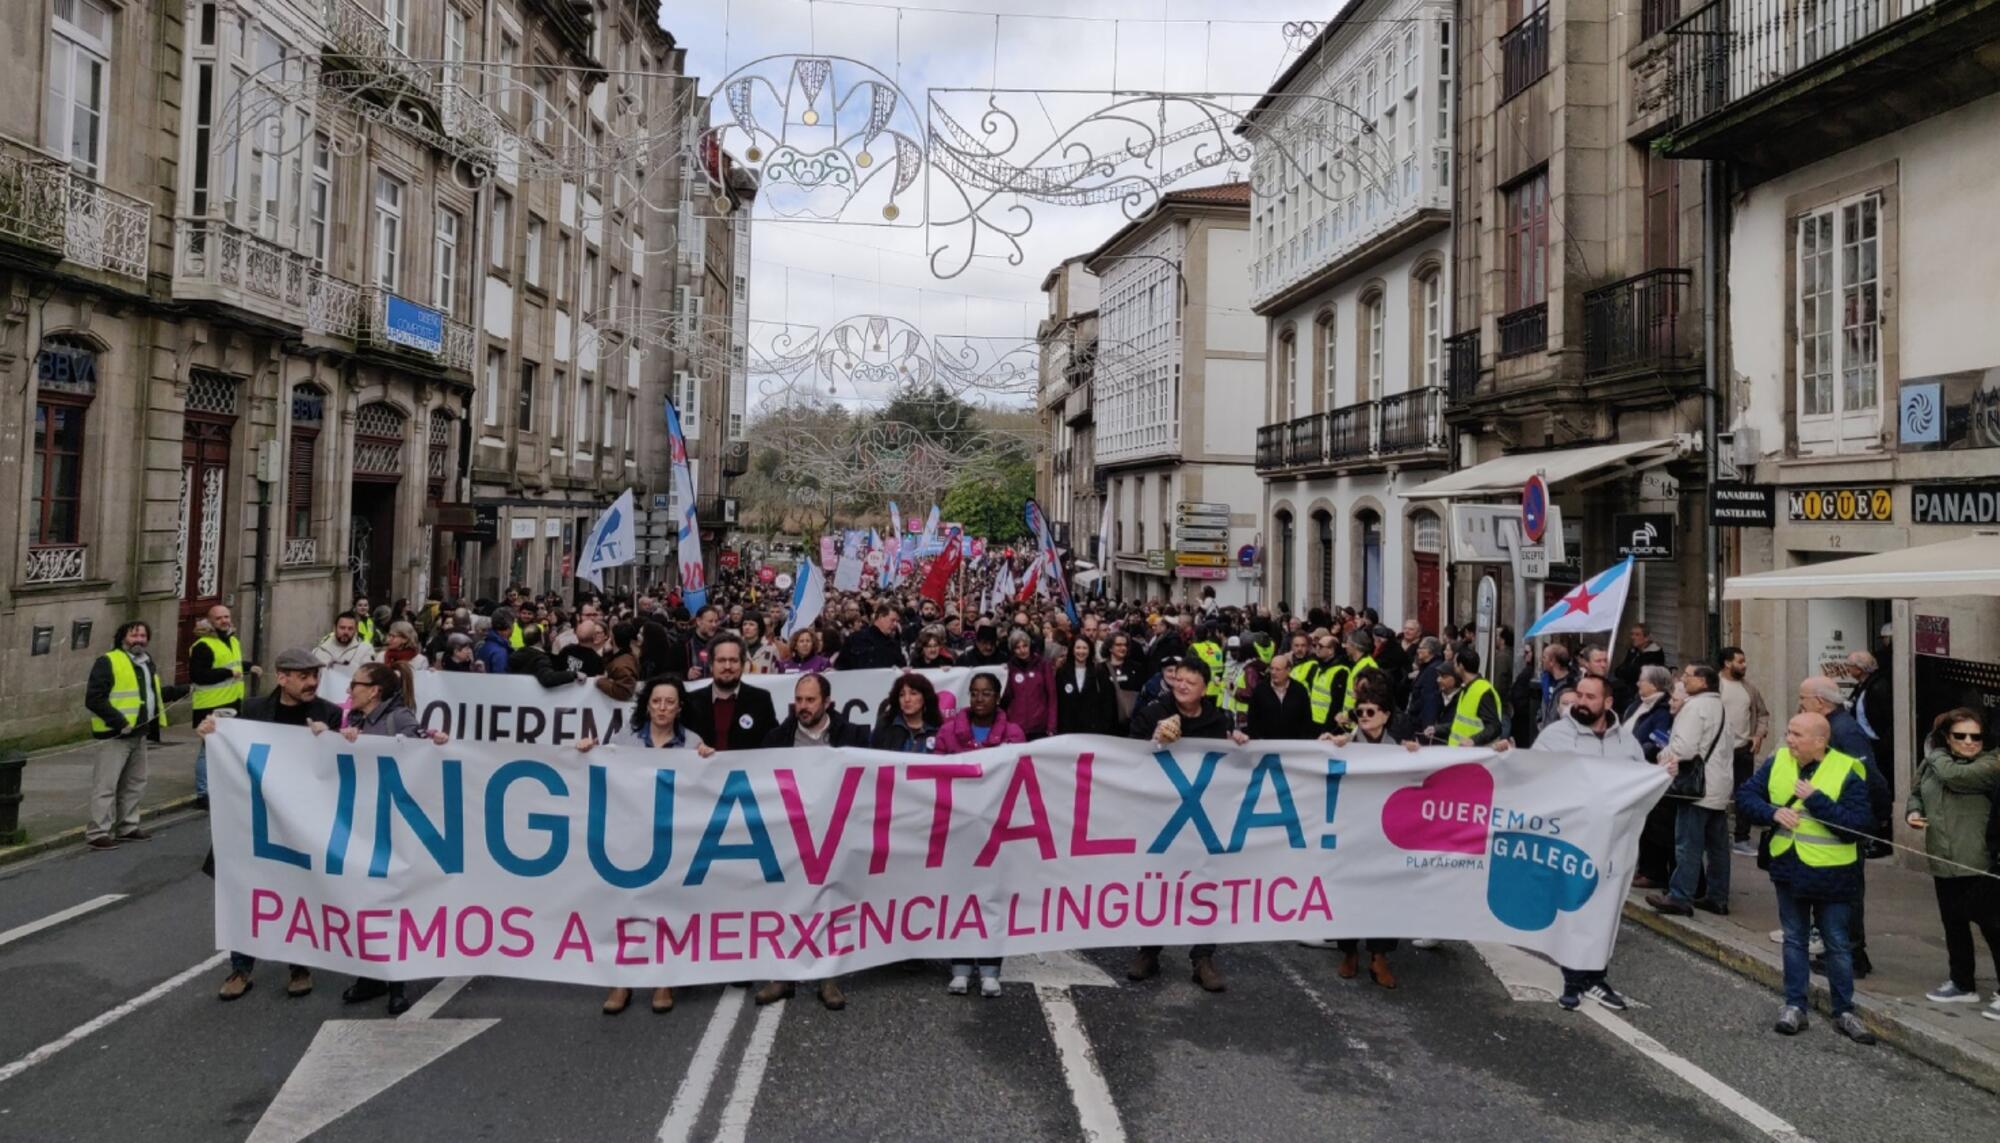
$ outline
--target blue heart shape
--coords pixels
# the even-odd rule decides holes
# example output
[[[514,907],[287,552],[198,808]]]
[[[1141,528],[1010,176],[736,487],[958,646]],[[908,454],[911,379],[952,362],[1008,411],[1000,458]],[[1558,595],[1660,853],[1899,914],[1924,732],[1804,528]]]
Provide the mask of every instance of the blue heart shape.
[[[1562,840],[1525,832],[1497,832],[1489,845],[1490,863],[1487,903],[1497,919],[1512,928],[1535,932],[1551,925],[1560,911],[1575,911],[1589,901],[1600,878],[1594,862],[1579,847]]]

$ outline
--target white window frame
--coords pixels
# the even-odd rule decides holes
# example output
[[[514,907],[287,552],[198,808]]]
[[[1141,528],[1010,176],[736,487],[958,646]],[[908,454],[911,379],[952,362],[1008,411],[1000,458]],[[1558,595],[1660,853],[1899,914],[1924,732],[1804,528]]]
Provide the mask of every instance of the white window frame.
[[[449,316],[457,317],[457,268],[463,223],[458,212],[446,207],[440,207],[436,210],[433,256],[433,279],[432,302],[437,309]]]
[[[568,302],[570,296],[568,270],[572,245],[571,236],[566,232],[558,234],[556,247],[557,261],[554,271],[554,287],[555,297],[558,302]]]
[[[311,182],[307,206],[308,244],[310,254],[317,268],[323,271],[327,268],[330,251],[332,226],[335,215],[335,195],[334,154],[330,136],[323,131],[314,134]]]
[[[541,266],[543,237],[545,228],[545,222],[531,213],[528,217],[525,226],[523,265],[523,277],[526,284],[539,287],[542,282]]]
[[[1298,367],[1299,363],[1298,338],[1295,333],[1281,338],[1281,349],[1280,382],[1283,387],[1282,420],[1289,421],[1297,417],[1298,389]]]
[[[1422,294],[1422,350],[1423,358],[1421,383],[1429,388],[1442,385],[1442,268],[1431,272],[1420,279]]]
[[[1337,334],[1336,313],[1330,312],[1317,325],[1322,357],[1322,386],[1324,410],[1329,412],[1337,407]]]
[[[409,0],[382,0],[382,20],[387,32],[390,47],[403,56],[409,56]]]
[[[549,406],[550,410],[549,437],[552,446],[559,447],[562,440],[562,420],[567,400],[566,390],[568,382],[567,371],[561,368],[555,368],[552,372],[551,388]]]
[[[443,57],[446,62],[444,79],[446,83],[456,86],[461,81],[464,62],[466,58],[467,20],[463,12],[453,4],[446,3],[443,18]]]
[[[500,404],[505,375],[505,350],[490,347],[487,352],[485,377],[486,389],[483,407],[483,424],[489,427],[497,427],[500,422]]]
[[[46,109],[45,124],[50,150],[93,180],[102,179],[110,105],[113,10],[92,0],[58,0],[51,10],[49,67],[44,93]],[[79,61],[93,65],[95,106],[79,102],[76,82]],[[74,146],[79,112],[92,118],[95,129],[91,134],[89,154],[78,154]],[[97,35],[72,18],[85,12],[94,14],[101,23],[102,33]],[[68,18],[60,11],[67,4],[72,16]]]
[[[1871,190],[1812,209],[1792,219],[1794,254],[1792,289],[1796,428],[1801,453],[1854,452],[1880,447],[1883,384],[1882,324],[1884,200],[1880,190]],[[1809,388],[1813,377],[1823,377],[1824,398],[1815,399]],[[1807,246],[1813,230],[1824,227],[1825,245]],[[1849,315],[1872,312],[1871,319],[1852,323]],[[1872,306],[1857,304],[1872,297]]]
[[[504,270],[509,269],[508,259],[511,237],[509,228],[513,197],[505,191],[495,188],[492,197],[490,212],[489,260],[494,267]]]
[[[612,387],[607,383],[601,409],[601,441],[603,449],[608,452],[613,448],[615,421],[615,412],[617,400],[616,394]]]
[[[574,442],[581,454],[588,446],[587,431],[591,418],[592,394],[592,382],[588,377],[579,378],[572,428],[575,438]]]
[[[1386,310],[1386,296],[1378,292],[1372,300],[1363,304],[1363,318],[1367,348],[1366,371],[1362,379],[1363,391],[1359,397],[1359,401],[1378,401],[1383,395],[1384,349]]]
[[[404,214],[403,202],[408,189],[403,181],[385,172],[377,170],[374,189],[375,229],[375,268],[374,281],[377,286],[392,293],[398,293],[401,285],[401,263]]]

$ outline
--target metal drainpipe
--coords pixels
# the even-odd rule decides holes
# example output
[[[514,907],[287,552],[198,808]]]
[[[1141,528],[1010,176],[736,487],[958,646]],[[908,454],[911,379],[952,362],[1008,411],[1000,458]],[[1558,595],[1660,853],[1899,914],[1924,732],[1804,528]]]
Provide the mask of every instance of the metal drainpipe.
[[[1723,644],[1723,562],[1720,547],[1720,530],[1714,519],[1713,497],[1719,474],[1717,447],[1719,388],[1719,307],[1722,296],[1720,213],[1718,203],[1724,180],[1724,167],[1716,160],[1703,160],[1704,297],[1703,310],[1704,373],[1703,377],[1705,497],[1707,504],[1705,551],[1711,600],[1707,629],[1708,650],[1712,656]]]

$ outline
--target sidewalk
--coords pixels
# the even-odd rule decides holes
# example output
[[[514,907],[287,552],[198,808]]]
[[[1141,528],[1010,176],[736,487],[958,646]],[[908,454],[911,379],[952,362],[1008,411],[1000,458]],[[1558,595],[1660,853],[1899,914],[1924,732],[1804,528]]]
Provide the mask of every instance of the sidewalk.
[[[2000,1022],[1979,1015],[1995,989],[1993,961],[1981,939],[1974,934],[1981,1005],[1930,1003],[1923,995],[1948,978],[1947,961],[1931,878],[1927,874],[1894,867],[1884,860],[1867,865],[1866,927],[1873,974],[1856,984],[1856,1005],[1868,1025],[1883,1040],[1989,1091],[2000,1093]],[[1779,928],[1774,888],[1767,873],[1756,868],[1754,857],[1733,857],[1731,913],[1727,918],[1699,912],[1688,918],[1663,916],[1644,905],[1644,893],[1634,890],[1626,903],[1626,916],[1778,991],[1782,986],[1781,948],[1768,935]],[[1813,977],[1812,1005],[1823,1015],[1829,1008],[1824,976]],[[1773,995],[1770,1014],[1775,1019],[1780,997]]]
[[[0,866],[81,839],[90,803],[97,752],[95,742],[86,742],[29,756],[23,774],[21,825],[28,835],[26,844],[0,848]],[[149,818],[190,804],[194,791],[195,734],[184,725],[167,728],[161,742],[148,748],[148,782],[141,799],[141,815]]]

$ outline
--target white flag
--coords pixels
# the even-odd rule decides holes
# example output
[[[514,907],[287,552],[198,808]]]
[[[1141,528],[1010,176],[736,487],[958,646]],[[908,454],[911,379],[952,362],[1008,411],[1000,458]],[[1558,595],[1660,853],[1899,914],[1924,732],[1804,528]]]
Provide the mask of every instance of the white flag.
[[[825,574],[815,562],[809,559],[802,559],[797,572],[783,636],[787,640],[800,629],[810,626],[823,612],[825,597]]]
[[[576,576],[602,588],[601,570],[631,564],[636,556],[633,495],[629,487],[600,518],[586,540],[578,564]]]
[[[1113,534],[1112,515],[1112,505],[1107,495],[1101,514],[1098,549],[1096,559],[1100,571],[1108,573],[1112,554],[1112,538]]]

